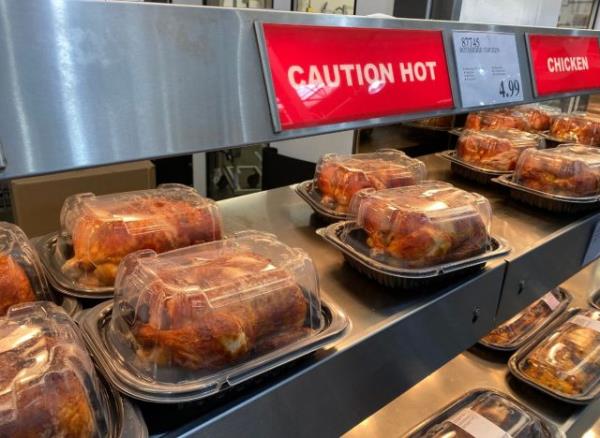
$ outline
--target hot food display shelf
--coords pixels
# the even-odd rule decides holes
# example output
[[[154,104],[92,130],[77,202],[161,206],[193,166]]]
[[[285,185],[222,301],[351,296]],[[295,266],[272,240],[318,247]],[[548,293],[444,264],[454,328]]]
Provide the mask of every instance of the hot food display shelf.
[[[453,177],[446,162],[430,154],[422,158],[427,164],[430,178],[444,179],[462,188],[480,192],[490,199],[494,213],[491,233],[507,240],[513,250],[504,261],[492,261],[480,272],[437,288],[426,288],[408,293],[386,288],[361,275],[345,263],[342,254],[327,244],[314,232],[324,225],[316,218],[309,207],[289,186],[220,202],[226,230],[230,232],[251,228],[275,233],[285,244],[304,248],[314,260],[320,275],[321,291],[335,301],[348,315],[352,324],[349,334],[332,348],[320,351],[271,375],[188,410],[184,407],[173,416],[168,429],[174,428],[169,437],[196,433],[214,436],[227,436],[242,430],[253,435],[277,435],[281,434],[335,436],[348,430],[472,345],[505,317],[498,316],[497,312],[511,316],[548,290],[578,272],[582,266],[572,259],[583,253],[598,215],[558,216],[521,206],[504,195],[501,187],[484,188]],[[506,286],[510,282],[522,282],[513,266],[531,267],[527,278],[534,278],[539,287],[524,287],[519,294]],[[162,420],[152,421],[154,411],[166,412],[163,408],[150,407],[149,422],[150,430],[166,431]]]
[[[355,438],[365,436],[401,436],[413,427],[467,392],[474,389],[481,388],[496,390],[509,395],[559,427],[568,437],[597,436],[599,424],[597,422],[600,412],[600,399],[586,406],[570,405],[553,399],[514,378],[510,373],[506,364],[511,354],[490,351],[481,346],[476,346],[455,358],[376,413],[345,434],[343,438]],[[575,276],[566,281],[562,286],[566,290],[573,296],[572,306],[587,308],[589,295],[597,290],[600,280],[600,262],[595,262]]]

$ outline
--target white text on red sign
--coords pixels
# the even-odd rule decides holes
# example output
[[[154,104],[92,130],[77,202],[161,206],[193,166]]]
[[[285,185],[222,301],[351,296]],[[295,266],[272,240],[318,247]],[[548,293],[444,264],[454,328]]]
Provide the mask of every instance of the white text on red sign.
[[[426,61],[424,62],[400,62],[394,67],[393,63],[340,64],[326,65],[311,65],[306,68],[298,65],[293,65],[288,68],[288,82],[295,88],[308,85],[325,85],[329,87],[337,87],[341,86],[352,87],[356,85],[369,85],[387,83],[393,84],[399,81],[404,83],[413,82],[421,82],[431,80],[436,80],[437,61]]]
[[[548,57],[547,64],[548,70],[553,73],[558,72],[583,71],[589,70],[589,62],[587,57],[583,56],[578,57],[549,58]]]

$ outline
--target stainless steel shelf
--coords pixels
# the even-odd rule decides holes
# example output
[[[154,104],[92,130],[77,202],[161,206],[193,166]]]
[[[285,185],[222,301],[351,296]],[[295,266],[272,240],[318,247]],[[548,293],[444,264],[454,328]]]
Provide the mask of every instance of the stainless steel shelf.
[[[5,179],[141,159],[163,157],[280,140],[389,123],[433,115],[465,112],[458,99],[453,50],[450,43],[452,30],[493,31],[515,33],[520,64],[524,102],[534,101],[524,33],[599,36],[599,31],[474,24],[426,20],[392,19],[316,14],[127,2],[27,0],[0,0],[0,141],[6,154],[7,166],[0,174],[0,179]],[[255,21],[316,25],[385,28],[433,29],[443,31],[451,83],[457,107],[450,111],[435,111],[356,121],[279,133],[273,131],[254,30]]]
[[[344,438],[401,436],[421,421],[470,390],[481,387],[496,389],[513,396],[559,426],[570,437],[577,438],[582,437],[591,438],[600,437],[600,399],[585,407],[578,407],[559,402],[527,386],[511,376],[506,365],[509,355],[493,353],[481,347],[474,347],[451,361],[372,416],[366,419],[346,434]],[[573,306],[586,307],[588,295],[600,287],[600,262],[595,262],[562,285],[574,296]]]
[[[555,262],[556,253],[548,250],[557,240],[569,239],[574,253],[582,250],[589,235],[589,225],[598,215],[568,217],[549,214],[514,203],[503,195],[500,187],[478,186],[450,176],[448,164],[434,155],[422,157],[430,170],[430,177],[448,180],[464,188],[479,191],[490,198],[494,211],[492,232],[508,240],[514,249],[506,261],[492,263],[480,274],[440,289],[408,294],[383,288],[363,277],[344,264],[342,255],[319,239],[314,230],[319,225],[308,206],[287,187],[220,202],[228,232],[251,228],[273,232],[288,244],[304,248],[315,260],[320,276],[322,290],[334,299],[349,315],[353,324],[350,334],[333,348],[310,357],[279,375],[266,379],[259,386],[242,390],[217,407],[204,406],[197,411],[197,419],[168,436],[191,435],[229,436],[243,431],[252,436],[336,436],[346,431],[473,344],[500,321],[495,314],[515,314],[542,293],[579,271],[581,265]],[[548,265],[554,272],[547,275],[541,271],[531,271],[544,277],[537,280],[541,290],[526,288],[520,295],[504,294],[510,273],[511,262],[533,267]],[[571,249],[561,248],[561,257],[569,257]],[[480,308],[479,316],[473,323],[473,310]]]

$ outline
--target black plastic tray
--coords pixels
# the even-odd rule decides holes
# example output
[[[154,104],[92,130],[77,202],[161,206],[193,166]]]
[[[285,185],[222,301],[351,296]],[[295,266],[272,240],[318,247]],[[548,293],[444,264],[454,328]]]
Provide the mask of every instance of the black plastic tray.
[[[61,267],[66,261],[64,254],[70,250],[68,245],[64,243],[61,244],[66,247],[57,252],[57,245],[61,245],[58,238],[58,233],[54,232],[32,240],[32,242],[37,250],[45,272],[52,287],[57,291],[65,295],[80,298],[104,300],[113,296],[114,292],[114,287],[99,287],[75,286],[72,279],[67,276],[62,272]]]
[[[464,276],[478,271],[484,268],[487,261],[504,256],[509,253],[511,249],[503,239],[492,237],[490,247],[482,254],[464,260],[445,263],[431,267],[421,268],[401,268],[385,264],[378,260],[373,259],[360,252],[356,248],[341,240],[342,232],[361,232],[360,227],[353,221],[345,221],[329,225],[328,227],[317,230],[318,234],[342,252],[347,262],[354,268],[363,274],[387,287],[410,290],[427,286],[437,285],[446,282],[451,279]]]
[[[347,218],[346,214],[337,212],[326,207],[320,202],[320,196],[317,192],[313,190],[313,183],[312,179],[307,181],[301,182],[295,185],[294,190],[303,200],[305,200],[318,216],[327,223],[336,222]]]
[[[512,198],[533,206],[553,212],[564,213],[577,213],[600,208],[600,196],[572,197],[549,194],[514,183],[511,179],[512,175],[504,175],[493,179],[493,181],[508,188]]]
[[[123,396],[111,386],[100,376],[102,396],[104,397],[108,408],[109,418],[109,437],[114,438],[128,438],[132,437],[139,438],[147,438],[149,434],[141,412],[137,406]]]
[[[512,171],[498,171],[482,168],[463,161],[456,156],[456,151],[452,150],[450,151],[446,151],[436,154],[437,156],[450,162],[452,172],[467,179],[483,184],[489,184],[492,179],[502,175],[512,174]]]

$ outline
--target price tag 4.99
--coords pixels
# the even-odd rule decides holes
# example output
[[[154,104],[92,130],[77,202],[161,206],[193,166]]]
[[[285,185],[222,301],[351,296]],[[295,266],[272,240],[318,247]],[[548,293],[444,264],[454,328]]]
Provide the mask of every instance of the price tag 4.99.
[[[518,102],[523,100],[519,59],[517,52],[516,38],[514,34],[487,32],[469,32],[455,31],[453,35],[453,43],[462,104],[465,107],[474,107],[501,103]]]

